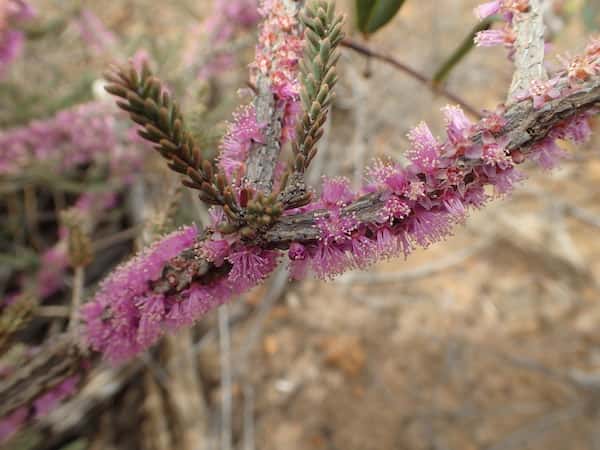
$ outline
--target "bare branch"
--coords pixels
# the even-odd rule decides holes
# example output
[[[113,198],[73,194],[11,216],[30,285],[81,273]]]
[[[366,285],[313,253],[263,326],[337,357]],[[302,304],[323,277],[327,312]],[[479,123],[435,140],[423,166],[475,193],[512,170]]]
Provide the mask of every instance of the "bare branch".
[[[433,80],[426,75],[419,72],[415,69],[391,56],[387,55],[358,43],[349,39],[343,39],[341,46],[349,49],[361,54],[378,60],[388,64],[411,77],[431,89],[434,93],[442,95],[452,102],[458,104],[467,112],[474,117],[479,118],[482,116],[479,110],[472,106],[466,101],[455,94],[449,91],[443,86],[434,84]]]
[[[527,91],[532,81],[536,80],[543,81],[547,79],[547,75],[543,65],[544,57],[544,22],[541,5],[544,0],[529,0],[529,11],[517,14],[514,19],[514,24],[516,36],[514,60],[516,68],[509,91],[507,104],[515,103],[517,94]]]

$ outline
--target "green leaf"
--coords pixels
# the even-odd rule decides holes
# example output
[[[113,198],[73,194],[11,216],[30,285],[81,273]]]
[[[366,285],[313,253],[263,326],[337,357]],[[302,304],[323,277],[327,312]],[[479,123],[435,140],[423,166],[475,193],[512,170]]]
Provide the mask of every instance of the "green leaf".
[[[589,4],[584,5],[581,12],[586,29],[590,32],[597,31],[600,27],[600,5],[595,2],[589,2]]]
[[[356,0],[356,10],[357,26],[360,31],[366,34],[372,34],[392,20],[406,0]]]
[[[433,85],[438,85],[446,79],[450,73],[474,47],[474,39],[476,34],[481,31],[489,29],[494,22],[502,19],[497,16],[492,16],[478,23],[463,40],[446,61],[444,61],[436,71],[432,79]]]
[[[356,0],[355,7],[356,11],[356,23],[357,27],[360,31],[365,32],[367,23],[370,15],[371,10],[376,2],[376,0]]]

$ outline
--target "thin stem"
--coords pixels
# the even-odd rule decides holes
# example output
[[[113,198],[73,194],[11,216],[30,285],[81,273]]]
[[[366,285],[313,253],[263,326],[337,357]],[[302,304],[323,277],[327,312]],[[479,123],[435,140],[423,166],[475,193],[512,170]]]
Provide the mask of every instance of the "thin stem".
[[[69,326],[68,331],[76,336],[78,330],[79,314],[79,310],[81,305],[81,301],[83,292],[84,282],[84,270],[83,266],[77,266],[75,269],[74,276],[72,294],[71,312],[70,317]]]
[[[255,450],[255,434],[254,411],[254,389],[250,382],[246,382],[244,389],[244,411],[243,434],[243,450]]]
[[[479,111],[464,100],[456,95],[452,93],[442,86],[435,86],[431,79],[427,76],[421,73],[404,63],[390,56],[371,49],[350,39],[343,39],[340,45],[364,55],[384,62],[405,73],[415,79],[429,88],[432,92],[440,94],[462,107],[462,109],[477,118],[483,117]]]
[[[232,428],[231,424],[232,408],[232,382],[231,359],[231,350],[229,328],[229,316],[228,305],[225,304],[220,307],[218,312],[219,330],[221,373],[221,388],[222,394],[221,417],[221,450],[231,450],[232,446]]]

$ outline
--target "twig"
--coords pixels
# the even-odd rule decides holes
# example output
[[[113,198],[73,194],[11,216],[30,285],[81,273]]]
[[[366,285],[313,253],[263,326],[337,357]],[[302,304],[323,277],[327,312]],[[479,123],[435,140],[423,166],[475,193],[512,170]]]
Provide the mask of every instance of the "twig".
[[[161,390],[155,378],[150,371],[145,371],[142,376],[142,381],[144,385],[144,400],[142,406],[142,413],[144,418],[142,426],[143,431],[142,439],[146,444],[148,448],[159,450],[168,450],[173,447],[170,429],[165,412],[165,402],[161,394]]]
[[[584,408],[584,402],[576,402],[568,407],[554,411],[543,416],[539,419],[533,422],[528,424],[507,436],[498,443],[487,448],[487,450],[509,450],[522,448],[533,439],[546,432],[556,428],[562,422],[575,418],[583,412]]]
[[[220,353],[221,373],[221,445],[220,450],[231,450],[232,446],[232,381],[231,358],[231,350],[229,328],[229,320],[228,305],[225,304],[220,307],[218,312],[219,330]]]
[[[269,314],[276,301],[278,300],[288,284],[288,274],[286,269],[280,266],[275,274],[269,291],[261,303],[253,325],[244,340],[245,344],[240,350],[236,358],[239,362],[236,368],[236,374],[243,370],[247,367],[247,363],[249,356],[255,347],[262,332],[264,325]]]
[[[114,233],[106,237],[99,239],[91,244],[94,252],[97,252],[104,249],[109,248],[120,243],[132,240],[139,236],[144,227],[142,224],[140,224],[115,233]]]
[[[255,434],[254,411],[254,388],[249,382],[245,384],[244,391],[244,405],[243,438],[243,450],[255,450]]]
[[[35,186],[27,184],[24,188],[24,201],[26,225],[29,232],[31,241],[34,248],[39,251],[43,246],[41,236],[39,232],[38,225],[39,220],[38,215],[38,207]]]
[[[4,417],[9,413],[22,406],[28,405],[41,394],[62,382],[71,375],[81,369],[82,356],[77,346],[73,344],[73,336],[69,332],[52,339],[25,365],[19,367],[10,378],[0,380],[0,417]]]
[[[344,39],[340,45],[363,55],[368,56],[386,63],[405,73],[420,82],[434,92],[442,95],[453,102],[461,106],[463,110],[477,118],[481,118],[481,113],[463,99],[452,93],[442,86],[435,86],[430,78],[414,69],[402,62],[392,57],[376,51],[349,39]]]
[[[85,274],[83,266],[78,265],[74,270],[74,275],[72,291],[71,311],[68,329],[70,333],[77,337],[79,326],[78,327],[79,319],[79,312],[81,304],[84,285],[84,274]]]
[[[600,228],[600,217],[592,212],[586,209],[573,205],[569,204],[565,204],[566,211],[573,217],[589,225]]]
[[[140,370],[144,365],[137,361],[119,368],[104,368],[92,373],[88,381],[78,395],[67,403],[57,406],[48,416],[41,418],[35,427],[36,430],[46,430],[50,435],[58,437],[80,426],[99,405],[107,402],[122,389],[133,376],[140,374]]]
[[[35,309],[35,317],[52,318],[59,318],[63,319],[69,317],[71,312],[68,306],[64,305],[48,305],[44,306],[41,306]]]
[[[162,353],[166,359],[165,365],[168,374],[165,386],[167,393],[167,403],[171,418],[171,422],[177,442],[177,450],[195,450],[203,447],[206,442],[206,432],[208,421],[207,409],[201,386],[201,380],[198,376],[197,360],[193,354],[192,329],[188,328],[174,335],[167,336],[164,340],[162,346]]]

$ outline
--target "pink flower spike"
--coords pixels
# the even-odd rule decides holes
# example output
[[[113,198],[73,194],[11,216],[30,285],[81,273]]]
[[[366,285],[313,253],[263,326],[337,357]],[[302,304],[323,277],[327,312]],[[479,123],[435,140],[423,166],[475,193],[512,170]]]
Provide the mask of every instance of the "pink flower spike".
[[[219,267],[223,265],[224,260],[228,254],[230,246],[228,241],[223,239],[210,239],[205,242],[202,250],[204,255],[207,259],[215,264],[215,266]]]
[[[68,397],[75,393],[78,384],[80,379],[79,375],[75,375],[66,379],[35,400],[33,405],[35,410],[35,418],[43,417],[53,410],[56,406]]]
[[[475,45],[482,47],[488,47],[502,45],[506,47],[512,47],[516,39],[516,37],[511,29],[507,27],[501,29],[486,30],[478,32],[475,37]]]
[[[276,268],[278,253],[274,251],[263,250],[257,247],[249,248],[245,247],[230,254],[227,259],[233,266],[229,274],[229,279],[235,283],[239,283],[241,289],[246,289],[255,285],[262,281]]]
[[[290,278],[294,280],[300,280],[306,277],[309,265],[308,252],[305,246],[301,244],[297,243],[292,243],[288,251],[288,256],[290,261],[289,266],[289,270]]]
[[[0,419],[0,444],[5,442],[21,429],[25,423],[27,419],[28,413],[28,407],[20,407],[12,412],[7,416]]]
[[[458,221],[461,221],[465,219],[467,212],[466,208],[462,200],[456,195],[450,194],[445,197],[443,201],[443,205],[447,212],[452,216]]]
[[[166,263],[194,245],[198,232],[194,225],[173,232],[154,244],[130,261],[116,269],[101,285],[99,290],[90,302],[82,307],[82,317],[85,324],[86,339],[92,349],[103,352],[108,359],[117,362],[132,356],[139,352],[161,334],[159,323],[163,314],[160,303],[156,303],[163,300],[151,291],[151,282],[159,278]]]
[[[439,241],[451,234],[451,228],[448,214],[444,212],[434,212],[421,209],[416,211],[411,217],[408,222],[408,233],[412,240],[421,246],[426,248],[431,244]]]
[[[406,201],[401,199],[395,195],[390,195],[388,199],[386,200],[384,208],[383,208],[387,216],[385,220],[401,219],[409,215],[411,210],[409,206]]]
[[[99,52],[107,50],[116,43],[116,37],[111,31],[107,29],[103,22],[90,9],[85,8],[81,10],[78,20],[76,20],[82,40],[95,52]]]
[[[143,347],[147,347],[153,344],[163,333],[162,324],[166,312],[163,295],[152,295],[139,300],[137,307],[140,314],[137,336],[137,342]]]
[[[253,143],[263,141],[262,126],[256,121],[256,112],[254,106],[249,105],[240,109],[234,116],[234,121],[230,125],[227,133],[223,139],[221,146],[221,152],[219,158],[219,164],[228,178],[231,178],[243,165],[247,158]]]
[[[559,89],[556,86],[558,82],[558,77],[547,81],[532,80],[529,89],[529,94],[533,100],[533,105],[535,109],[541,108],[546,102],[560,97],[561,93]]]
[[[355,197],[355,195],[351,188],[349,179],[343,177],[338,177],[334,178],[324,178],[322,188],[321,199],[326,206],[343,206],[352,201]]]
[[[468,119],[461,108],[457,106],[452,106],[448,105],[442,109],[444,114],[448,139],[452,144],[457,145],[466,141],[473,126],[472,122]]]
[[[351,242],[351,253],[354,264],[357,267],[363,269],[373,263],[377,254],[377,246],[376,242],[368,238],[361,233],[357,233],[357,235],[352,237]]]
[[[547,170],[555,168],[561,160],[567,157],[569,153],[567,153],[559,147],[554,139],[550,137],[547,137],[533,145],[530,155],[531,159],[539,164],[543,168]]]
[[[402,240],[397,237],[388,226],[383,226],[376,231],[376,255],[377,259],[387,259],[396,256],[402,251],[406,256],[410,251],[408,245],[402,245]],[[406,244],[408,244],[406,240]]]
[[[422,122],[408,133],[408,138],[411,143],[411,147],[407,153],[408,158],[420,169],[426,173],[429,173],[436,169],[439,163],[439,153],[440,145],[431,132],[428,126]]]
[[[549,134],[550,137],[569,140],[577,144],[585,143],[590,137],[592,133],[588,119],[585,114],[581,114],[568,119],[567,119],[553,129]]]
[[[325,241],[320,241],[317,246],[314,255],[312,255],[311,266],[316,276],[321,279],[331,279],[335,276],[340,274],[352,266],[352,263],[346,254],[344,250],[334,243],[329,243]]]
[[[497,170],[494,176],[490,180],[493,185],[494,189],[494,194],[497,196],[502,196],[508,194],[513,191],[516,184],[520,182],[526,178],[524,174],[518,170],[514,168],[509,168],[504,170]]]

